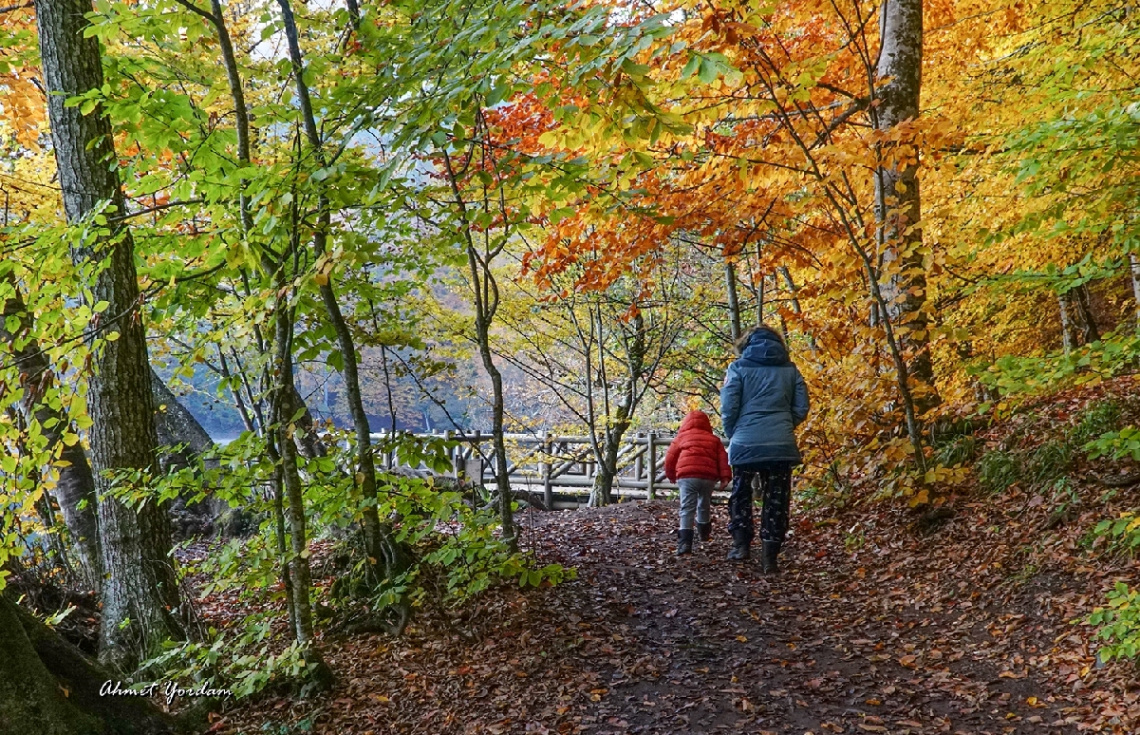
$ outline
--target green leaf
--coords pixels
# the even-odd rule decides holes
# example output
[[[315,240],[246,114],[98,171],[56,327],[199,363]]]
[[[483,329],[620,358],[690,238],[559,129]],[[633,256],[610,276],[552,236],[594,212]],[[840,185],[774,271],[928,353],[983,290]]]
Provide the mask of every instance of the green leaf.
[[[700,55],[693,54],[681,72],[681,78],[685,79],[690,77],[697,72],[701,65],[703,59]]]
[[[493,107],[507,98],[512,93],[512,86],[506,83],[502,83],[495,86],[487,96],[485,102],[486,106]]]
[[[715,62],[713,62],[706,58],[701,58],[699,63],[698,74],[701,81],[707,84],[714,82],[719,77],[719,71]]]

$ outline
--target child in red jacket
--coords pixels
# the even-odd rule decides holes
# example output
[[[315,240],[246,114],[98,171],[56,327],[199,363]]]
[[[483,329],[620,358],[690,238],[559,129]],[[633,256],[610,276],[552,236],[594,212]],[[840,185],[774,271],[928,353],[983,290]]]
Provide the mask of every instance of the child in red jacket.
[[[680,525],[677,554],[691,554],[694,535],[694,517],[701,542],[707,541],[711,533],[710,509],[712,492],[718,482],[728,484],[732,479],[731,470],[723,443],[713,432],[707,415],[699,410],[688,413],[665,456],[665,472],[668,479],[680,487]]]

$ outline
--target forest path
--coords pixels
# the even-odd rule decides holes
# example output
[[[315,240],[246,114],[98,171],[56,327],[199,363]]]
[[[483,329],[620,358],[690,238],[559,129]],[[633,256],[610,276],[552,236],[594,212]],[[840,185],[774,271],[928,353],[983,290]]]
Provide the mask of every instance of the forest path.
[[[270,698],[234,707],[214,732],[253,733],[272,722],[271,732],[380,733],[776,733],[787,735],[838,733],[934,734],[1076,733],[1080,724],[1104,715],[1109,689],[1082,689],[1088,653],[1062,654],[1057,641],[1074,640],[1068,596],[1081,580],[1062,571],[1032,569],[1018,577],[1011,566],[1019,547],[1006,526],[987,526],[1010,544],[978,543],[978,519],[955,519],[934,537],[919,537],[894,522],[850,533],[830,519],[793,514],[794,531],[781,558],[782,575],[764,576],[757,560],[729,563],[725,508],[715,506],[713,539],[685,558],[673,556],[676,502],[649,502],[557,513],[522,513],[523,542],[544,563],[555,561],[578,568],[577,579],[543,590],[497,589],[459,610],[422,609],[402,638],[368,635],[326,638],[326,654],[340,680],[332,692],[314,700]]]
[[[901,588],[863,584],[869,570],[853,567],[842,547],[833,548],[838,533],[794,535],[781,558],[783,570],[779,576],[762,575],[757,558],[741,564],[724,560],[731,545],[723,507],[715,509],[713,538],[686,557],[673,556],[672,528],[676,517],[676,504],[652,503],[578,513],[572,537],[539,542],[557,544],[566,560],[579,568],[579,580],[564,587],[567,594],[575,587],[583,616],[609,622],[616,637],[604,694],[580,708],[582,731],[593,733],[751,732],[756,733],[1059,733],[1076,732],[1076,727],[1064,722],[1070,703],[1042,691],[1042,685],[991,645],[994,638],[974,616],[942,608],[928,612],[911,606]]]

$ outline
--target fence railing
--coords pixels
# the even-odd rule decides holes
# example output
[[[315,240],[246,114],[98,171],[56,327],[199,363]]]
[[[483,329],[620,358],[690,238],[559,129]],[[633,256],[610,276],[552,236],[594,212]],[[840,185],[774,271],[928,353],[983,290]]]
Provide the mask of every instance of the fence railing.
[[[553,509],[556,494],[583,494],[593,487],[597,471],[597,462],[590,436],[567,436],[544,433],[540,434],[508,434],[504,436],[507,446],[508,472],[513,488],[542,493],[546,506]],[[645,432],[628,434],[623,440],[618,455],[618,471],[613,484],[613,494],[621,496],[654,499],[660,491],[676,491],[677,486],[664,476],[664,457],[674,436]],[[426,437],[445,438],[458,442],[448,451],[455,474],[473,479],[479,477],[484,484],[496,481],[492,434],[473,431],[461,435],[455,432],[416,435]],[[394,451],[380,458],[385,469],[391,469],[396,462]],[[381,447],[386,434],[376,434],[372,436]]]

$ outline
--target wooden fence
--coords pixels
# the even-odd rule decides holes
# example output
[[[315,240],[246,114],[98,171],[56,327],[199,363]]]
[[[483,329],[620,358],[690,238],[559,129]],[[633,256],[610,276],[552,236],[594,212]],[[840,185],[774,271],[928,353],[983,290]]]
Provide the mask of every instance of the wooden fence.
[[[598,464],[588,436],[564,436],[545,433],[540,435],[526,434],[506,434],[508,470],[512,488],[542,493],[546,507],[554,509],[556,496],[580,496],[588,493],[594,482]],[[664,457],[674,436],[651,433],[629,433],[623,440],[618,459],[618,472],[613,485],[614,496],[655,499],[659,493],[677,491],[676,484],[668,481],[664,473]],[[452,432],[419,436],[443,437],[458,442],[448,451],[455,473],[470,478],[480,477],[484,484],[495,483],[495,467],[491,434],[474,431],[462,435]],[[383,467],[391,469],[395,461],[394,453],[382,458]],[[374,438],[380,446],[385,434],[375,434]]]

